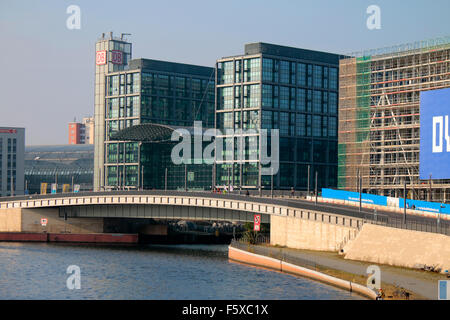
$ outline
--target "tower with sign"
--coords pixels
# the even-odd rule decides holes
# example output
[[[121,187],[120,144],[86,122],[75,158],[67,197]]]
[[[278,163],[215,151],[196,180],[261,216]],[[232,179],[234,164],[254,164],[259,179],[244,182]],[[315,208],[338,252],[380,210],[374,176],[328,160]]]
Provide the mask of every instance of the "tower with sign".
[[[94,131],[94,142],[95,146],[94,157],[94,190],[99,191],[104,184],[105,174],[104,166],[105,138],[105,112],[106,114],[105,97],[106,75],[114,72],[123,71],[126,67],[131,59],[132,51],[132,44],[126,41],[123,34],[119,37],[114,37],[112,32],[107,36],[103,33],[101,38],[96,42],[95,59],[95,85],[94,120],[95,124]]]

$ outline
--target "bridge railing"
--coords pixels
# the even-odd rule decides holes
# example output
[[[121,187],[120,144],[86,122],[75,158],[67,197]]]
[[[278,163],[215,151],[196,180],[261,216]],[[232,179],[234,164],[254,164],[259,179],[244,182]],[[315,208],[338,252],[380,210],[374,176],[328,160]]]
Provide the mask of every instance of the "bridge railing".
[[[408,216],[407,217],[405,222],[403,217],[395,217],[384,215],[377,214],[373,213],[365,213],[365,222],[378,225],[390,227],[415,231],[437,233],[446,235],[450,235],[450,221],[436,219],[435,221],[429,220],[418,219],[414,217]]]

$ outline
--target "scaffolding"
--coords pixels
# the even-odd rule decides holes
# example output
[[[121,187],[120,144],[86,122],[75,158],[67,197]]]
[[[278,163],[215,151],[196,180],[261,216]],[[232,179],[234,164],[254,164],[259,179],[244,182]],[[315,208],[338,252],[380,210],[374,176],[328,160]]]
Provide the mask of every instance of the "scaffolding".
[[[446,202],[450,200],[450,180],[419,180],[420,122],[420,92],[423,91],[450,87],[450,36],[436,41],[419,42],[412,45],[404,45],[385,50],[375,50],[376,55],[357,54],[353,57],[340,60],[339,124],[338,167],[338,187],[347,190],[358,190],[359,174],[361,175],[362,189],[366,192],[397,197],[403,195],[403,187],[406,179],[410,198]],[[408,50],[401,51],[401,47]]]

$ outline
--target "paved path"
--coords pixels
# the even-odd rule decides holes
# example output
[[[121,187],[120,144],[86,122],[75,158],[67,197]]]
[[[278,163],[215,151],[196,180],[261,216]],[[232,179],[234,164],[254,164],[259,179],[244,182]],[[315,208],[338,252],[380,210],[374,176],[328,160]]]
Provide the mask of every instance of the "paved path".
[[[381,272],[381,281],[387,283],[399,286],[418,294],[426,299],[438,299],[438,280],[447,279],[444,275],[432,273],[416,270],[393,267],[385,265],[379,265]],[[373,265],[374,263],[346,260],[341,256],[336,253],[330,252],[325,252],[302,250],[286,248],[281,249],[272,247],[264,247],[264,251],[268,250],[272,252],[274,256],[279,255],[281,250],[286,255],[310,261],[327,268],[333,269],[357,275],[367,276],[366,270],[369,265]]]

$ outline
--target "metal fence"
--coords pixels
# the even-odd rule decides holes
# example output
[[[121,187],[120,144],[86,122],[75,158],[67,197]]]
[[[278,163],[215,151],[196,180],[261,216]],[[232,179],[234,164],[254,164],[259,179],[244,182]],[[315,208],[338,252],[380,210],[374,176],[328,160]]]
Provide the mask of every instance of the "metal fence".
[[[410,216],[407,216],[404,222],[405,218],[395,217],[380,214],[370,213],[365,213],[365,222],[368,223],[384,226],[402,229],[425,232],[437,233],[446,235],[450,235],[450,222],[445,220],[437,219],[435,221],[431,220],[420,220]]]

